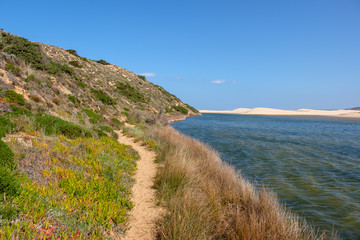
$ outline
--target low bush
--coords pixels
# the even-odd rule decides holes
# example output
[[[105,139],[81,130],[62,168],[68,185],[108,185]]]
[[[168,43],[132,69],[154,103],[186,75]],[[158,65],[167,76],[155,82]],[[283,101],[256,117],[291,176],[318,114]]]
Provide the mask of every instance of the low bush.
[[[100,128],[98,129],[100,129],[105,132],[111,133],[115,131],[109,126],[103,125],[98,127]]]
[[[54,116],[48,115],[43,115],[39,116],[36,116],[35,119],[36,126],[38,130],[43,130],[46,135],[57,135],[61,134],[68,138],[73,139],[78,138],[83,136],[87,137],[91,137],[91,133],[85,129],[80,126],[70,122],[66,121]]]
[[[102,59],[95,61],[103,65],[112,65],[106,61]]]
[[[78,68],[82,68],[82,65],[77,61],[69,61],[69,64],[73,66]]]
[[[73,95],[68,95],[68,99],[75,105],[78,105],[80,102],[80,100]]]
[[[15,175],[15,173],[10,171],[9,169],[4,167],[0,167],[0,193],[3,197],[5,193],[5,195],[8,196],[16,196],[20,194],[20,184],[18,180]],[[9,219],[11,215],[12,216],[13,216],[15,212],[13,212],[14,208],[3,208],[1,209],[0,210],[0,214],[3,215],[3,214],[8,216]]]
[[[15,167],[14,158],[14,154],[11,149],[6,143],[1,140],[0,141],[0,166],[2,167],[6,167],[11,169]]]
[[[27,77],[29,79],[27,80],[34,81],[36,80],[36,77],[32,74]]]
[[[5,114],[10,115],[16,115],[14,116],[24,115],[31,116],[32,114],[33,113],[29,110],[22,107],[20,107],[15,105],[11,105],[11,108],[12,112],[8,112]]]
[[[57,75],[63,73],[71,75],[75,74],[74,73],[74,69],[64,64],[61,64],[56,62],[50,61],[46,66],[46,71],[50,74]]]
[[[139,102],[148,103],[149,101],[149,99],[145,97],[146,96],[137,89],[128,83],[118,82],[116,86],[119,93],[124,96],[128,99],[134,102]]]
[[[89,122],[95,124],[102,120],[102,117],[99,115],[93,112],[92,110],[88,109],[82,109],[81,112],[85,113],[89,118]]]
[[[43,60],[42,55],[39,49],[39,45],[32,42],[24,38],[3,32],[1,34],[1,42],[3,46],[3,51],[10,54],[13,54],[21,59],[27,63],[30,63],[34,68],[39,69],[44,69],[45,67]]]
[[[18,215],[19,211],[19,209],[10,202],[12,201],[7,201],[9,202],[4,202],[4,203],[0,205],[0,215],[2,220],[7,220],[10,222]],[[8,187],[10,194],[4,193],[8,196],[11,195],[14,191],[14,190],[16,191],[14,195],[17,196],[20,188],[18,190],[16,185],[17,179],[13,179],[16,181],[11,181],[12,183],[10,188],[10,186]]]
[[[121,128],[124,124],[119,120],[116,118],[112,118],[110,121],[110,125],[114,128],[118,130],[121,129]]]
[[[5,66],[5,70],[13,72],[16,76],[21,76],[22,71],[21,70],[19,67],[15,67],[14,65],[10,63],[6,63]]]
[[[92,89],[91,92],[96,95],[97,100],[98,100],[107,105],[115,105],[116,103],[114,99],[113,99],[105,93],[104,92],[100,90]]]
[[[83,80],[75,76],[76,77],[74,77],[77,82],[78,86],[80,86],[82,88],[86,88],[87,86],[83,81]]]
[[[137,77],[144,81],[146,81],[146,77],[141,75],[137,75]]]
[[[116,139],[118,139],[118,137],[117,132],[116,134],[112,127],[104,125],[101,126],[99,126],[99,128],[100,130],[109,134],[110,134],[110,136]]]
[[[169,113],[173,112],[173,108],[171,107],[169,107],[165,109],[165,113]]]
[[[16,103],[23,106],[24,104],[25,106],[25,101],[23,95],[17,93],[13,90],[7,90],[5,93],[6,98],[11,102]]]
[[[0,115],[0,138],[4,137],[7,133],[8,133],[14,128],[15,124],[11,122],[8,118],[5,117]]]
[[[70,49],[69,49],[65,51],[75,56],[79,57],[79,56],[76,50]]]
[[[188,109],[187,109],[184,107],[179,105],[177,106],[173,105],[175,106],[172,106],[173,109],[183,114],[188,114]]]

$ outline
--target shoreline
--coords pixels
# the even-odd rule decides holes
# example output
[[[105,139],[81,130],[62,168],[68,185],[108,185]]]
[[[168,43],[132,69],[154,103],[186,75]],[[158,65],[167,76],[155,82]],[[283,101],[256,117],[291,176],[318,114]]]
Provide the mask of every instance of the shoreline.
[[[238,109],[225,111],[217,110],[200,110],[201,113],[210,113],[223,114],[246,115],[250,115],[273,116],[313,116],[330,117],[347,118],[351,118],[360,119],[360,110],[317,110],[309,109],[287,110],[267,108],[255,108],[251,109],[245,108],[240,108]]]
[[[307,239],[320,239],[321,233],[316,232],[316,229],[298,220],[297,215],[292,213],[278,199],[271,189],[262,188],[260,189],[236,171],[234,167],[229,165],[222,160],[218,152],[201,141],[184,135],[169,125],[160,129],[151,130],[153,136],[159,144],[157,151],[159,155],[160,165],[155,182],[158,192],[158,198],[162,200],[162,205],[166,210],[163,219],[159,222],[158,231],[161,239],[194,239],[198,238],[209,239],[214,236],[229,239],[233,239],[241,237],[245,239],[264,239],[269,238],[302,240]],[[211,212],[208,206],[217,206]]]

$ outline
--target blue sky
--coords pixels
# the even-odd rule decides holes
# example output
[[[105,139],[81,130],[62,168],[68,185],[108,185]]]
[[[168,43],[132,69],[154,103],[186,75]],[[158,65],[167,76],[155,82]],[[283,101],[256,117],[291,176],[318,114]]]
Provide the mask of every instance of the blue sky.
[[[58,46],[67,49],[76,49],[80,55],[92,59],[103,59],[137,73],[147,73],[149,80],[160,85],[183,100],[199,109],[234,109],[240,107],[270,107],[288,109],[306,108],[331,109],[360,106],[360,0],[304,0],[300,1],[278,0],[231,1],[193,0],[142,1],[138,0],[126,1],[11,1],[1,2],[0,28],[28,39]]]

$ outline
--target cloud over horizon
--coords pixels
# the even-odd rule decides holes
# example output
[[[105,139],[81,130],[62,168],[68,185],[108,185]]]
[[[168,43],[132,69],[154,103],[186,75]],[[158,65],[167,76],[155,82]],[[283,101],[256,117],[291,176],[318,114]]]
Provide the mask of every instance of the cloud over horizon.
[[[147,77],[154,77],[157,75],[154,73],[139,73],[141,74],[137,74],[139,75]]]
[[[226,80],[221,79],[219,80],[215,80],[211,81],[211,83],[216,84],[221,84],[225,83]]]

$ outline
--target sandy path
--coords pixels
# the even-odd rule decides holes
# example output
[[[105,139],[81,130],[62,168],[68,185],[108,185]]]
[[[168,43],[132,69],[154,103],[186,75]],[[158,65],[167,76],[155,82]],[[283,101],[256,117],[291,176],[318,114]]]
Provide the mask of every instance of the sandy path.
[[[140,145],[140,143],[134,143],[133,139],[124,136],[121,132],[116,132],[119,136],[118,141],[123,144],[129,145],[138,152],[140,156],[140,160],[137,161],[137,170],[135,176],[135,183],[132,189],[132,202],[134,203],[134,207],[130,212],[129,226],[130,228],[121,239],[130,240],[146,240],[155,239],[155,226],[156,220],[160,218],[161,212],[161,207],[156,206],[155,199],[156,190],[151,187],[153,187],[154,179],[156,174],[155,153],[146,149],[145,147]]]

